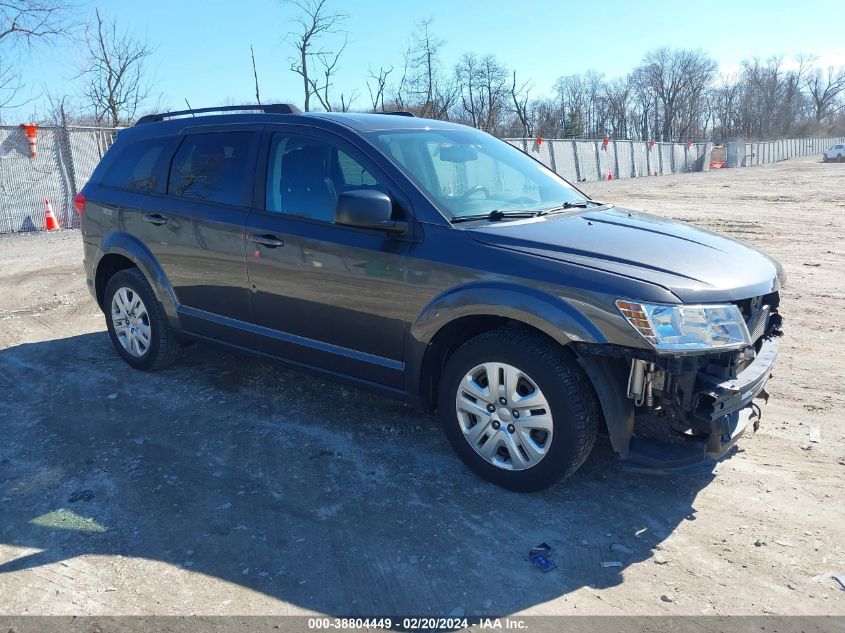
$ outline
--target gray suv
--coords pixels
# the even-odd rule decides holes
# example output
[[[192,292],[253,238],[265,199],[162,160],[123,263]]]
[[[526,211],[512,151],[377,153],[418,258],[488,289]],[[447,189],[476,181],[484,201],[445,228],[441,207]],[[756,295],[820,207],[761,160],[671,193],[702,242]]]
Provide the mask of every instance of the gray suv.
[[[711,232],[593,200],[528,155],[483,132],[447,122],[418,119],[403,113],[373,114],[303,113],[282,104],[185,111],[148,116],[121,133],[75,201],[82,220],[87,283],[103,311],[116,352],[138,370],[156,370],[172,363],[186,340],[209,341],[347,381],[438,411],[447,438],[466,465],[486,480],[520,492],[542,489],[574,472],[586,459],[601,428],[626,467],[666,472],[723,455],[748,427],[760,423],[758,405],[777,354],[779,292],[785,279],[780,264],[753,248]]]

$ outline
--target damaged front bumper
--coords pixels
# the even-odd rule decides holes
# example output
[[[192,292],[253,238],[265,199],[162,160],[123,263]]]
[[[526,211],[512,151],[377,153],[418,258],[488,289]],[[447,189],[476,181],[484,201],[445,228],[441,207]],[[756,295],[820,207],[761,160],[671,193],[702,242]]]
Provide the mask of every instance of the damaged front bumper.
[[[753,407],[753,400],[759,396],[767,400],[768,396],[764,388],[772,373],[773,367],[778,355],[777,339],[770,338],[763,341],[755,359],[738,374],[736,378],[722,381],[706,374],[699,376],[699,382],[706,386],[701,395],[709,399],[694,412],[696,416],[709,421],[714,435],[717,431],[720,437],[735,438],[742,434],[737,432],[734,422],[736,414]],[[756,421],[759,425],[759,413]]]
[[[628,455],[623,459],[623,465],[628,469],[647,472],[680,470],[703,461],[718,459],[726,454],[750,427],[756,431],[760,422],[761,410],[754,400],[758,398],[768,400],[765,386],[771,375],[778,353],[777,339],[772,338],[763,341],[755,359],[732,379],[723,380],[705,373],[698,373],[695,383],[697,390],[692,411],[675,410],[667,414],[673,428],[680,432],[680,441],[664,442],[653,439],[641,439],[634,435],[630,438]]]
[[[681,357],[666,357],[638,349],[583,345],[575,347],[582,365],[594,385],[606,419],[611,443],[627,469],[645,472],[674,472],[723,457],[750,427],[756,430],[760,422],[761,411],[754,399],[769,399],[765,389],[778,355],[777,326],[760,335],[753,346],[741,352]],[[656,428],[663,433],[658,434],[645,432]]]

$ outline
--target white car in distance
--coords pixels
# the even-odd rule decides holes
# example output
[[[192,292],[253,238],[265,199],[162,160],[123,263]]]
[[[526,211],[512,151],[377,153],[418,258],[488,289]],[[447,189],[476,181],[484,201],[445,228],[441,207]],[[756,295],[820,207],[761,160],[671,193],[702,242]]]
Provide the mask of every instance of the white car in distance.
[[[845,144],[837,144],[832,147],[823,153],[823,162],[845,162]]]

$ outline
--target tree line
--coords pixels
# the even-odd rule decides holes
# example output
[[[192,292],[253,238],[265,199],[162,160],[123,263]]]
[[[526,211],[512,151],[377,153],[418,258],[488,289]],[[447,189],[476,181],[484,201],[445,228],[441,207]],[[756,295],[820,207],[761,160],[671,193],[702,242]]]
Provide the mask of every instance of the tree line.
[[[310,110],[315,98],[322,110],[408,111],[423,117],[457,121],[500,136],[575,138],[613,137],[644,140],[683,141],[692,139],[769,138],[794,135],[841,134],[845,128],[845,68],[819,68],[808,55],[797,60],[797,66],[785,67],[782,57],[744,61],[739,72],[731,76],[720,75],[715,61],[704,51],[662,47],[648,52],[637,66],[624,77],[611,79],[594,70],[558,78],[551,95],[532,95],[532,84],[492,54],[465,53],[451,66],[443,57],[445,42],[436,36],[432,18],[417,23],[399,64],[370,68],[366,81],[366,108],[358,90],[349,95],[332,91],[349,40],[343,26],[348,14],[331,9],[327,0],[288,0],[288,5],[295,10],[298,28],[289,34],[295,54],[290,69],[302,77],[305,109]]]
[[[750,139],[845,134],[845,68],[820,67],[812,56],[804,56],[787,65],[781,57],[745,60],[736,74],[720,74],[718,66],[706,51],[664,47],[649,51],[625,77],[609,78],[595,70],[559,77],[550,94],[537,94],[530,79],[492,54],[466,52],[454,61],[445,59],[445,41],[439,38],[432,18],[417,22],[395,64],[372,65],[358,88],[347,95],[336,87],[351,36],[345,27],[349,14],[332,8],[329,0],[280,0],[280,4],[291,28],[283,40],[290,53],[290,71],[301,79],[301,100],[304,110],[347,111],[409,111],[418,116],[459,122],[504,137],[592,138],[603,137],[666,141]],[[3,55],[7,42],[51,41],[82,30],[86,49],[79,72],[82,88],[76,95],[45,94],[50,105],[45,122],[60,124],[79,122],[113,125],[125,125],[150,108],[157,109],[148,64],[154,47],[97,10],[91,25],[72,24],[70,7],[61,0],[9,0],[0,4],[0,109],[13,103],[21,88],[21,80]],[[251,68],[244,64],[255,85],[254,103],[262,103],[254,50],[250,44]]]

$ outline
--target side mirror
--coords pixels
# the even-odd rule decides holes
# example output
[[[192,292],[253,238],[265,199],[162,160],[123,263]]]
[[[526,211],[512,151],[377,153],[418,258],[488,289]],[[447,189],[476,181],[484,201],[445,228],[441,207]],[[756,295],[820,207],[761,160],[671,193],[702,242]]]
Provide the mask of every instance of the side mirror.
[[[390,197],[381,191],[373,190],[357,190],[342,193],[338,197],[334,214],[335,224],[373,229],[380,229],[392,234],[404,234],[408,228],[408,222],[391,220],[393,204]]]

